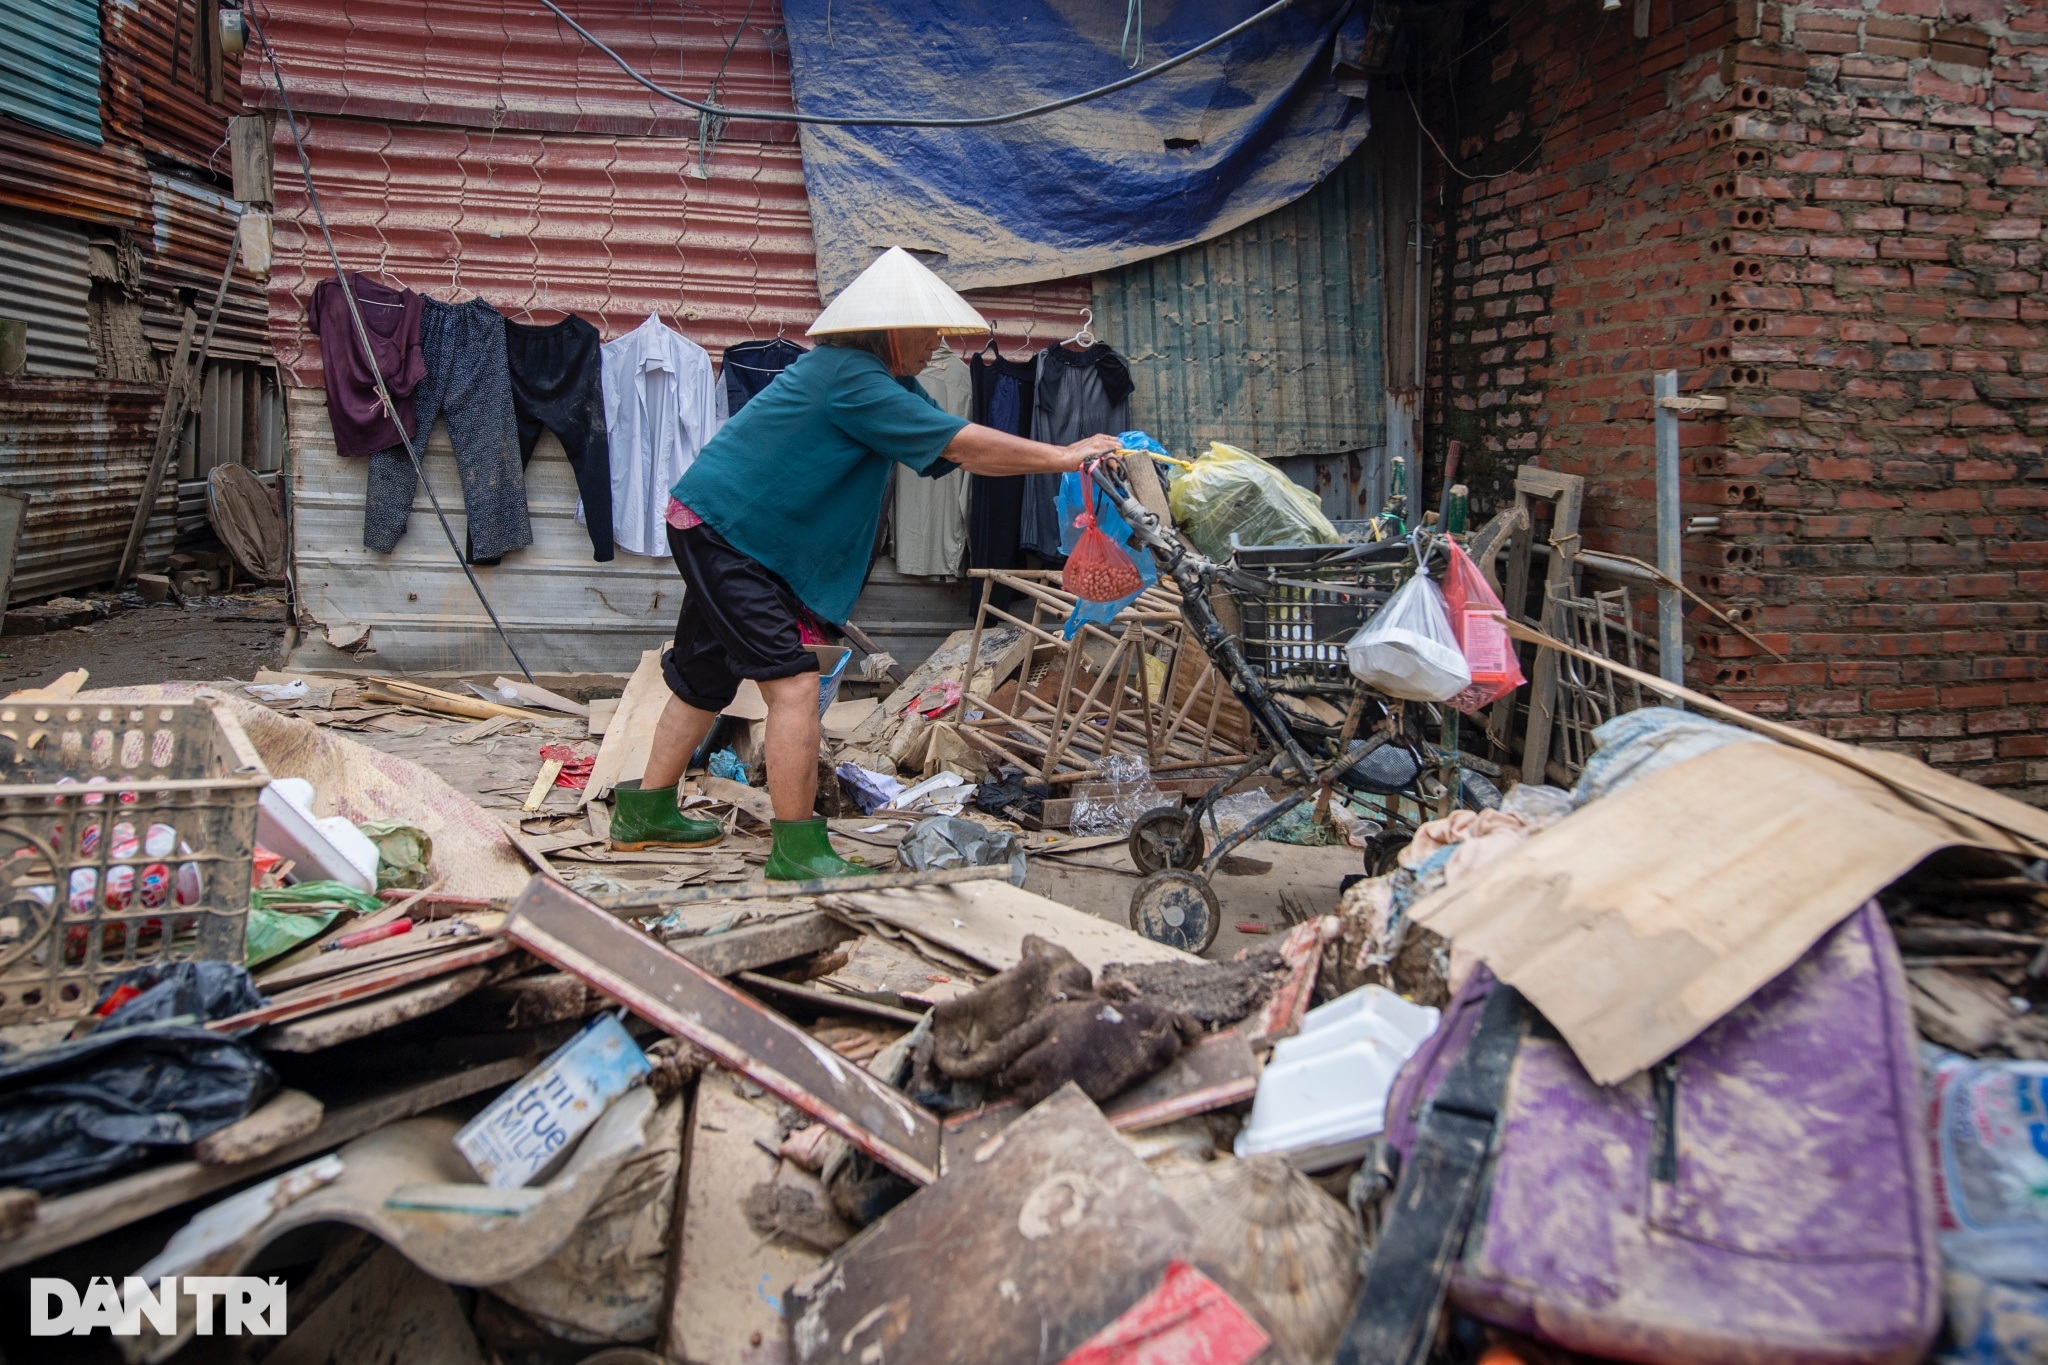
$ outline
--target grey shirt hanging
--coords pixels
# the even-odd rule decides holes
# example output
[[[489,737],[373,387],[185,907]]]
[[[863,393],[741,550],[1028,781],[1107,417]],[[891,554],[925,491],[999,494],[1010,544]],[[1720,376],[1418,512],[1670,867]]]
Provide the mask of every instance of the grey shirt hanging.
[[[1038,354],[1031,438],[1054,445],[1069,445],[1089,435],[1120,432],[1130,427],[1128,404],[1132,381],[1126,361],[1107,344],[1100,342],[1078,351],[1055,345]],[[1061,559],[1061,530],[1055,504],[1060,475],[1027,475],[1022,511],[1021,544],[1049,562]]]

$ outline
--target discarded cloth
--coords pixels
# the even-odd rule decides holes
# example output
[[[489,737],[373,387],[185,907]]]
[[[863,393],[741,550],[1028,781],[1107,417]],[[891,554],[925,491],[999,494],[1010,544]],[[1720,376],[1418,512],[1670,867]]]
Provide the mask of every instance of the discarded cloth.
[[[735,414],[793,363],[807,353],[807,348],[784,338],[778,337],[770,340],[744,342],[725,348],[721,365],[720,386],[725,398],[727,415]]]
[[[968,534],[968,561],[971,568],[1015,569],[1024,567],[1020,535],[1025,476],[973,475],[970,482]],[[972,417],[975,422],[1009,434],[1030,436],[1036,367],[1030,362],[1011,360],[985,349],[968,360],[973,402]],[[1016,590],[995,584],[991,590],[991,604],[1008,609],[1017,595]]]
[[[937,478],[925,478],[901,465],[894,472],[894,557],[898,571],[910,575],[954,578],[960,576],[966,552],[970,503],[970,476],[956,468]],[[949,349],[940,348],[917,378],[939,408],[957,417],[968,418],[972,410],[972,380],[967,365]]]
[[[432,302],[409,289],[395,289],[359,272],[349,276],[377,368],[397,409],[397,423],[384,409],[339,279],[325,279],[315,286],[308,304],[307,322],[321,341],[322,375],[337,455],[366,456],[401,444],[400,422],[409,436],[415,434],[415,394],[427,369],[422,350],[422,309]]]
[[[1596,750],[1587,762],[1573,791],[1573,805],[1581,807],[1664,769],[1734,742],[1770,742],[1757,733],[1668,707],[1646,707],[1614,717],[1591,731]]]
[[[482,298],[451,306],[428,298],[421,319],[421,347],[425,371],[416,396],[419,447],[424,449],[436,418],[445,418],[461,482],[471,559],[493,559],[531,544],[532,538],[505,345],[505,319]],[[364,546],[380,553],[392,553],[404,534],[417,490],[417,471],[403,449],[382,451],[371,456],[365,505]]]
[[[636,330],[601,346],[604,417],[610,452],[614,548],[641,555],[666,555],[668,548],[664,527],[670,490],[726,418],[726,391],[713,376],[709,357],[702,347],[668,328],[652,313]],[[579,519],[587,515],[579,503]]]
[[[548,326],[505,321],[505,344],[517,421],[522,471],[532,457],[544,428],[557,434],[574,473],[595,561],[608,562],[614,558],[612,482],[602,378],[601,343],[596,327],[572,315]]]
[[[165,1148],[183,1147],[246,1116],[278,1087],[277,1077],[268,1064],[241,1044],[193,1024],[149,1023],[130,1028],[103,1028],[87,1038],[49,1048],[0,1066],[0,1186],[23,1186],[47,1195],[102,1179]]]
[[[1461,846],[1499,836],[1508,836],[1510,842],[1500,847],[1499,852],[1504,853],[1527,837],[1528,827],[1519,816],[1498,809],[1477,811],[1458,809],[1441,819],[1428,821],[1418,827],[1412,839],[1399,855],[1400,865],[1410,869],[1419,868],[1439,850],[1456,845]]]

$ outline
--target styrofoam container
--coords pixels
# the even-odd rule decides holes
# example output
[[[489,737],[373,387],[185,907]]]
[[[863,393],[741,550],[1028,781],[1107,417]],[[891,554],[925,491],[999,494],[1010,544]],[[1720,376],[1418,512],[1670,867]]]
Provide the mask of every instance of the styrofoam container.
[[[1435,1008],[1414,1005],[1384,987],[1367,985],[1305,1014],[1299,1033],[1278,1043],[1259,1081],[1250,1120],[1240,1132],[1233,1149],[1238,1157],[1277,1153],[1304,1171],[1323,1170],[1364,1155],[1372,1137],[1383,1131],[1387,1096],[1400,1066],[1437,1027],[1441,1013]]]
[[[377,845],[343,817],[318,817],[314,812],[314,787],[302,778],[274,778],[260,795],[257,842],[264,848],[294,863],[293,876],[298,881],[333,880],[363,891],[375,891],[378,856]]]

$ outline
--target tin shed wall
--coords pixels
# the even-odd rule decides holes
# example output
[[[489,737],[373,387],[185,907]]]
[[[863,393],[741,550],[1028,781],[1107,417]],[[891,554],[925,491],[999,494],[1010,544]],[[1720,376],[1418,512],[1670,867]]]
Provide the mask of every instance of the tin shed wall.
[[[1177,453],[1195,453],[1210,440],[1221,440],[1272,458],[1346,453],[1381,446],[1386,433],[1379,180],[1375,156],[1361,150],[1304,198],[1219,238],[1098,277],[1095,297],[1097,334],[1130,358],[1135,386],[1131,410],[1151,434]]]
[[[23,320],[27,326],[27,375],[94,378],[96,367],[88,323],[88,242],[83,229],[54,220],[0,211],[0,316]]]
[[[0,484],[30,494],[30,502],[10,598],[17,602],[109,583],[129,529],[152,448],[161,396],[160,386],[58,378],[0,379],[0,404],[7,416],[0,424]],[[176,486],[167,480],[144,542],[143,568],[159,567],[170,550]]]
[[[101,26],[98,0],[0,0],[0,113],[91,146],[101,142],[100,109]]]

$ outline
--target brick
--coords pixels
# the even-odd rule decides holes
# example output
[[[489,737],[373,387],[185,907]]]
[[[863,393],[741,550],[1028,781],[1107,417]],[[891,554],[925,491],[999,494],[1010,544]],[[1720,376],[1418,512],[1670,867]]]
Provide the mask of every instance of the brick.
[[[1882,182],[1874,179],[1828,178],[1817,178],[1813,185],[1814,199],[1826,201],[1878,201],[1884,198]]]

